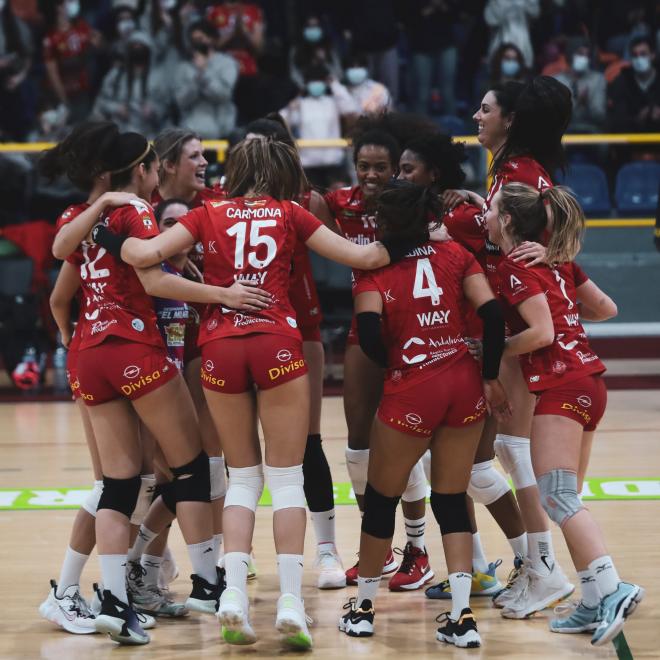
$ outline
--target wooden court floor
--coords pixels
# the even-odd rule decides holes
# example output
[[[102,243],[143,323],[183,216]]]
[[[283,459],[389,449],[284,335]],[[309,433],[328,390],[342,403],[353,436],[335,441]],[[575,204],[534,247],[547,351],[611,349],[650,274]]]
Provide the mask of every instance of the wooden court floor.
[[[280,650],[274,624],[277,588],[269,508],[259,507],[254,545],[260,576],[249,586],[253,624],[260,639],[254,647],[229,647],[220,641],[216,618],[195,614],[178,621],[163,621],[152,632],[152,642],[148,646],[118,648],[107,639],[96,635],[77,637],[61,631],[39,617],[37,607],[47,594],[49,578],[57,578],[75,511],[0,511],[0,584],[2,588],[0,619],[0,658],[69,660],[149,658],[164,659],[235,657],[289,657]],[[335,628],[344,603],[356,592],[355,588],[321,592],[315,588],[313,531],[310,524],[307,537],[304,595],[308,612],[313,618],[314,656],[325,658],[424,658],[428,657],[540,659],[617,657],[612,646],[600,650],[589,645],[589,636],[551,634],[547,629],[548,612],[527,621],[504,621],[487,600],[472,599],[483,641],[482,648],[468,651],[445,646],[435,640],[435,617],[445,610],[441,601],[427,601],[422,591],[394,595],[383,588],[377,604],[376,635],[370,640],[350,639]],[[75,407],[68,403],[0,404],[0,489],[86,487],[92,483],[84,440]],[[660,658],[660,501],[597,501],[589,504],[606,533],[609,548],[624,579],[639,582],[647,588],[647,597],[626,628],[626,636],[634,658]],[[660,479],[660,394],[656,391],[611,391],[610,405],[596,442],[589,476]],[[340,398],[329,398],[324,402],[323,427],[326,449],[336,482],[347,482],[344,458],[345,429]],[[346,566],[353,564],[358,544],[359,516],[356,506],[338,506],[338,545]],[[490,560],[503,559],[498,575],[505,580],[512,560],[509,546],[483,508],[478,513],[483,540]],[[172,589],[180,599],[186,598],[190,568],[178,529],[171,536],[171,546],[179,562],[180,574]],[[437,580],[445,578],[439,530],[428,511],[427,543]],[[91,596],[91,583],[99,579],[98,561],[93,555],[83,575],[83,594]],[[559,559],[569,576],[575,576],[562,539],[554,534]],[[403,524],[399,520],[394,545],[404,546]]]

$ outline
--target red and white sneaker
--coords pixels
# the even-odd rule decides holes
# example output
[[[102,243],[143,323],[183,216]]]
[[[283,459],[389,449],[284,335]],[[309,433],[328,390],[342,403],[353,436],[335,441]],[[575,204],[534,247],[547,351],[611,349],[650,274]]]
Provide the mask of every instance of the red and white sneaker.
[[[429,581],[433,579],[434,575],[429,563],[428,553],[425,548],[423,550],[413,546],[411,542],[408,542],[403,551],[397,548],[393,552],[403,555],[403,559],[397,572],[391,579],[389,583],[389,591],[398,591],[415,590],[420,588]]]
[[[398,564],[394,556],[392,549],[390,549],[384,563],[382,574],[383,577],[387,577],[395,573],[398,568]],[[359,559],[354,566],[346,570],[346,585],[351,586],[357,585],[358,572],[359,566]]]

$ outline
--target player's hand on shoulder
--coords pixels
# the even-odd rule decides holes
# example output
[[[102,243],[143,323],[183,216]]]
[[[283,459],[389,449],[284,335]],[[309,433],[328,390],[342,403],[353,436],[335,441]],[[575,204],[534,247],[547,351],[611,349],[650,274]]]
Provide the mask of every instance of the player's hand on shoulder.
[[[525,266],[528,268],[541,263],[546,263],[545,260],[547,250],[545,246],[535,242],[524,241],[513,250],[509,255],[515,262],[526,261]]]

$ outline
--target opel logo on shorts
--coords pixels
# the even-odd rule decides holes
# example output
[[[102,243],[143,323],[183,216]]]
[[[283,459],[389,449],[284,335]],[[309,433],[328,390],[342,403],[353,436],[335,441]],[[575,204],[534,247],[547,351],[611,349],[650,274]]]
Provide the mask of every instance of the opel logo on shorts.
[[[418,425],[422,422],[422,418],[417,414],[413,413],[408,413],[405,417],[406,421],[412,426],[416,426]]]
[[[129,380],[132,380],[138,377],[141,371],[139,367],[134,365],[131,365],[126,367],[123,373],[124,377]]]
[[[214,365],[213,361],[209,360],[207,360],[204,365],[205,370],[209,372],[213,371],[214,367]]]
[[[291,360],[292,359],[292,355],[290,351],[286,349],[280,349],[276,355],[277,359],[282,362],[287,362]]]
[[[591,406],[592,402],[590,397],[586,395],[581,395],[577,397],[577,401],[583,408],[587,408]]]

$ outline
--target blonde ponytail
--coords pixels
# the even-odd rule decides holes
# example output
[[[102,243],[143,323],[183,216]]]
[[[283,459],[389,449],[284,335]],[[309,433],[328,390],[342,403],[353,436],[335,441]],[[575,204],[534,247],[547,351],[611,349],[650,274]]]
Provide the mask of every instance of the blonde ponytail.
[[[586,220],[581,206],[568,188],[561,186],[547,189],[542,192],[542,199],[548,203],[550,217],[549,219],[550,239],[547,246],[546,259],[548,263],[561,263],[573,261],[581,249],[582,240],[586,226]]]

